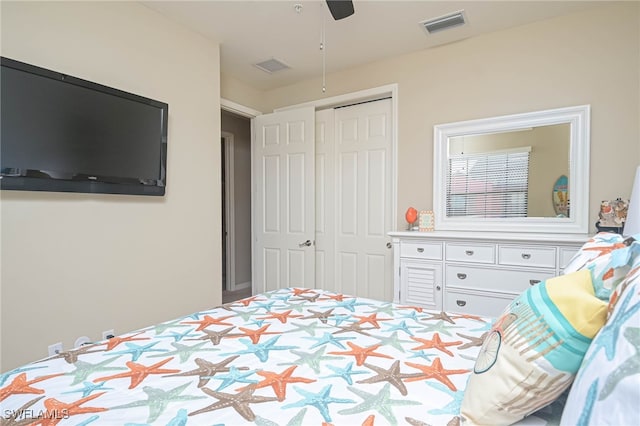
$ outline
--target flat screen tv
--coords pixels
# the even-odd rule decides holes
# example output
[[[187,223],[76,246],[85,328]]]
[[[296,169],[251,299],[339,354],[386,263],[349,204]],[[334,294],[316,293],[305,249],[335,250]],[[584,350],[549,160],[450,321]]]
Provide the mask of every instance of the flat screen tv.
[[[165,194],[166,181],[168,104],[7,58],[2,57],[0,80],[0,165],[1,173],[0,186],[4,190],[131,194],[160,196]]]

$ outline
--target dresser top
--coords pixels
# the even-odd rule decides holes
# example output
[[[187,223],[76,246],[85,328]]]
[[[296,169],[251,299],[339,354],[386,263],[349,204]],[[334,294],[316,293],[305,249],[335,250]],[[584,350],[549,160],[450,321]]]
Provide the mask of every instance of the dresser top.
[[[456,240],[479,240],[490,241],[494,242],[503,241],[511,242],[515,241],[524,242],[539,242],[577,244],[585,243],[591,236],[590,234],[571,234],[549,233],[523,233],[501,232],[483,232],[461,231],[435,231],[429,232],[407,231],[399,231],[397,232],[389,232],[388,235],[393,238],[402,239]]]

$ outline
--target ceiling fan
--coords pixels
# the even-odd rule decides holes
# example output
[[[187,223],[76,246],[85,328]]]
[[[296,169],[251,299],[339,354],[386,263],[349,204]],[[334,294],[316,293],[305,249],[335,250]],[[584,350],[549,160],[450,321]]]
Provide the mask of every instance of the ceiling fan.
[[[354,8],[352,0],[326,0],[327,5],[335,21],[336,20],[340,20],[354,14]]]

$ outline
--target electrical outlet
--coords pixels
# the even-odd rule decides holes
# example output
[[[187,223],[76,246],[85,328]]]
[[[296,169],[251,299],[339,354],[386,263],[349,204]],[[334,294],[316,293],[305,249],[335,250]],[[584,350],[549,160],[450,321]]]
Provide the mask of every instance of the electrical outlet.
[[[81,336],[77,338],[74,344],[75,347],[77,348],[83,345],[91,343],[91,339],[87,336]]]
[[[105,340],[111,338],[115,336],[115,333],[113,329],[111,329],[102,332],[102,339]]]
[[[63,343],[59,342],[48,346],[48,352],[49,356],[54,356],[62,352],[63,352]]]

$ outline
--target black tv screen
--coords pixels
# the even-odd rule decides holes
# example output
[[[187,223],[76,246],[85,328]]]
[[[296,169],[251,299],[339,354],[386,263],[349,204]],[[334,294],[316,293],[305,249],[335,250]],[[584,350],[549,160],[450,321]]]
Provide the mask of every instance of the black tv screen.
[[[2,57],[0,80],[0,147],[1,189],[22,190],[155,195],[164,195],[166,183],[167,123],[168,104],[49,70]]]

